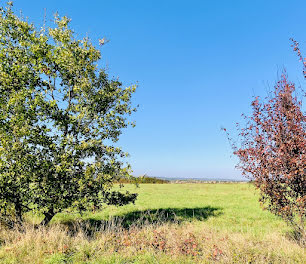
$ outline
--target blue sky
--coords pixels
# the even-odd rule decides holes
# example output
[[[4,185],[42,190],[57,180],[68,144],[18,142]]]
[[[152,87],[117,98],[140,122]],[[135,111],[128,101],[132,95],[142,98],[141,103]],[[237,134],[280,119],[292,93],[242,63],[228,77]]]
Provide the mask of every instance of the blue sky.
[[[133,0],[110,1],[96,0],[87,1],[65,0],[42,1],[36,0],[14,0],[14,7],[16,11],[22,10],[24,16],[29,17],[29,21],[42,25],[45,9],[47,21],[52,20],[52,16],[57,10],[61,16],[66,15],[72,19],[72,26],[80,37],[88,35],[98,47],[98,38],[106,37],[110,42],[102,48],[102,57],[101,65],[107,67],[109,75],[117,77],[127,86],[138,82],[138,89],[133,100],[139,107],[133,118],[136,122],[136,127],[125,130],[119,143],[131,155],[129,160],[136,175],[147,174],[152,176],[179,177],[240,178],[240,173],[234,169],[236,161],[232,156],[225,134],[219,129],[223,126],[233,131],[234,123],[241,120],[241,113],[249,113],[252,96],[256,95],[265,96],[268,90],[272,88],[281,70],[286,67],[290,79],[300,85],[304,82],[301,71],[301,65],[292,50],[289,38],[295,38],[306,52],[305,16],[306,8],[306,1],[268,0],[197,1],[193,0],[178,1],[162,0],[149,1]]]

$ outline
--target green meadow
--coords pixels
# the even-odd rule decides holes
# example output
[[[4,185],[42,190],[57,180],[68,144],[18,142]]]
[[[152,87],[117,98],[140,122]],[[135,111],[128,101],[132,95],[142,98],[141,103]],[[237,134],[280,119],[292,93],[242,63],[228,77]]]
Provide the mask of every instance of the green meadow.
[[[132,224],[143,216],[151,216],[151,221],[158,220],[158,216],[163,216],[168,213],[169,223],[176,220],[180,222],[193,221],[199,226],[204,225],[215,230],[245,233],[251,234],[257,236],[263,236],[270,232],[279,232],[284,234],[290,230],[283,221],[267,211],[261,209],[258,200],[258,196],[252,185],[247,183],[204,184],[190,184],[143,184],[138,187],[132,184],[125,184],[122,190],[127,190],[134,193],[138,193],[138,198],[135,203],[126,206],[120,207],[111,206],[107,207],[101,212],[85,214],[83,216],[68,214],[60,214],[55,217],[53,222],[62,222],[73,221],[76,217],[81,217],[86,220],[108,220],[117,217],[121,217],[127,221],[133,220]]]
[[[138,187],[132,184],[125,184],[124,189],[139,194],[136,203],[121,207],[109,206],[100,211],[79,215],[70,212],[59,214],[53,219],[49,227],[35,228],[33,224],[39,221],[39,217],[28,215],[26,230],[0,230],[0,263],[303,263],[306,256],[304,249],[297,244],[292,235],[292,230],[280,219],[260,207],[257,193],[250,183],[187,184],[142,184]]]

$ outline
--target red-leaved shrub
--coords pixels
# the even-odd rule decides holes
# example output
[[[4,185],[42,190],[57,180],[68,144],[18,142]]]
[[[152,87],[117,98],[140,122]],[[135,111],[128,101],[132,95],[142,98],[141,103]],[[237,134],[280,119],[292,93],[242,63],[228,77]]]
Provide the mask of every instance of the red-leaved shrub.
[[[302,241],[305,241],[306,191],[306,179],[305,175],[306,169],[306,137],[305,126],[306,117],[302,110],[302,100],[298,99],[295,93],[295,85],[288,81],[286,73],[282,73],[280,80],[276,83],[274,91],[264,100],[260,100],[257,96],[252,103],[252,114],[249,116],[243,115],[246,122],[242,128],[237,124],[239,143],[232,143],[234,153],[239,159],[238,168],[242,170],[243,175],[252,180],[254,184],[260,191],[260,200],[264,207],[273,213],[279,216],[292,225]],[[294,42],[294,48],[298,53],[299,57],[302,58],[298,47],[298,43]],[[304,78],[306,75],[304,59],[303,58],[304,70]]]

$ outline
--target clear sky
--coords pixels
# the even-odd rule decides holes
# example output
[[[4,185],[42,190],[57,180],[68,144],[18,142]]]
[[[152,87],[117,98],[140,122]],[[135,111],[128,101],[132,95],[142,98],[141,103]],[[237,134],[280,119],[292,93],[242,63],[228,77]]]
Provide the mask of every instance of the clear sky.
[[[240,173],[234,169],[236,160],[232,156],[225,134],[219,129],[223,126],[231,130],[236,122],[241,120],[241,113],[249,113],[252,96],[256,95],[265,96],[267,91],[272,88],[281,70],[285,67],[291,80],[303,86],[302,67],[292,50],[289,38],[293,37],[301,43],[301,48],[306,52],[306,1],[270,0],[209,0],[188,0],[183,1],[157,0],[89,0],[54,0],[50,1],[28,0],[14,0],[14,7],[16,11],[22,10],[24,16],[29,17],[29,21],[39,24],[43,24],[45,8],[48,22],[56,11],[71,18],[73,27],[80,37],[88,35],[98,47],[98,38],[106,37],[110,42],[102,48],[103,58],[100,65],[107,65],[109,75],[118,77],[126,86],[137,82],[139,86],[133,101],[140,105],[133,119],[136,120],[136,127],[125,130],[119,143],[131,156],[128,160],[131,164],[135,175],[146,174],[153,176],[178,177],[240,178]]]

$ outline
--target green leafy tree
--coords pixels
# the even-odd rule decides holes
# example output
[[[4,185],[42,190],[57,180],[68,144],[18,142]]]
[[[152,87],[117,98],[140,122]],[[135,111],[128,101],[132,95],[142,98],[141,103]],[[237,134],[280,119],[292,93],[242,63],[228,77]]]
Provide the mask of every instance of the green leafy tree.
[[[34,210],[45,216],[41,224],[48,224],[54,215],[69,208],[81,211],[101,207],[103,203],[121,205],[136,201],[136,194],[111,191],[112,183],[120,177],[129,176],[129,168],[123,161],[126,153],[114,145],[124,128],[134,124],[127,119],[135,109],[131,104],[131,97],[135,90],[135,86],[124,88],[118,80],[109,78],[103,69],[99,68],[97,63],[101,58],[101,54],[87,38],[77,40],[69,25],[70,20],[66,17],[60,18],[56,14],[53,27],[37,29],[34,25],[15,15],[10,2],[6,8],[0,8],[0,210],[1,219],[13,218],[22,223],[24,213]]]

